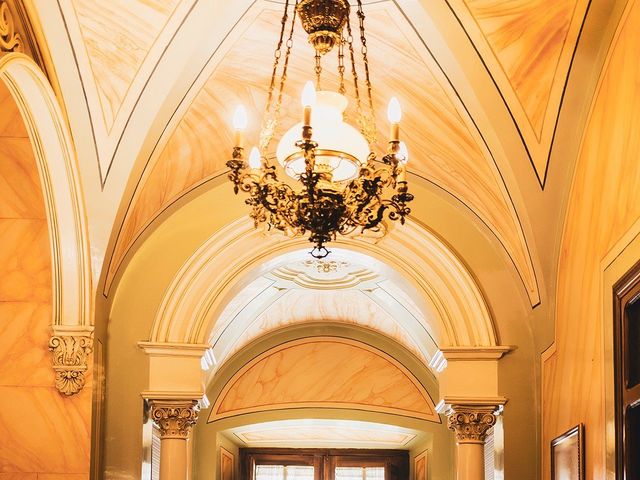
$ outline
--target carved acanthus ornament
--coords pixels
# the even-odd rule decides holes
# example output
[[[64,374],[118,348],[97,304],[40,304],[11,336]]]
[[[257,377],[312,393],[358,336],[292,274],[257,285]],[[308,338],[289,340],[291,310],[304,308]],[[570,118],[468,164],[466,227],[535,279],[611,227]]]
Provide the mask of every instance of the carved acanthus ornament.
[[[0,52],[23,52],[23,48],[21,35],[17,31],[12,14],[6,1],[2,0],[0,3]]]
[[[456,443],[484,443],[487,432],[496,422],[495,408],[468,407],[462,406],[452,406],[447,413],[448,417],[448,428],[456,433]]]
[[[196,424],[198,417],[199,409],[197,400],[149,400],[151,408],[151,417],[160,430],[161,438],[173,438],[184,439],[188,438],[191,428]]]
[[[56,376],[55,381],[56,388],[63,394],[69,396],[77,393],[85,386],[85,373],[87,369],[87,359],[93,348],[93,338],[92,333],[83,333],[61,333],[52,337],[49,342],[49,349],[53,354],[53,367]]]

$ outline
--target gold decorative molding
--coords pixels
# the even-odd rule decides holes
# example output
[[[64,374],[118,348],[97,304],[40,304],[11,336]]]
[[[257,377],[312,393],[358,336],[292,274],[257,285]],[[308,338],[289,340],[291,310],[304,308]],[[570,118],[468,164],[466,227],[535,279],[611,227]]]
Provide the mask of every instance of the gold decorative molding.
[[[49,349],[53,354],[53,368],[56,374],[55,385],[59,392],[68,396],[78,393],[85,386],[85,373],[87,369],[87,359],[89,354],[93,349],[93,332],[89,331],[77,332],[56,332],[49,342]]]
[[[447,412],[448,420],[447,424],[449,429],[455,432],[456,436],[456,440],[458,444],[469,443],[484,443],[487,432],[496,422],[496,407],[461,406],[455,405]]]
[[[22,38],[16,27],[12,13],[6,1],[2,1],[0,4],[0,52],[24,52]]]
[[[151,409],[151,417],[160,430],[161,438],[170,438],[187,439],[192,428],[196,423],[198,418],[199,408],[197,400],[178,400],[150,399],[149,402]]]

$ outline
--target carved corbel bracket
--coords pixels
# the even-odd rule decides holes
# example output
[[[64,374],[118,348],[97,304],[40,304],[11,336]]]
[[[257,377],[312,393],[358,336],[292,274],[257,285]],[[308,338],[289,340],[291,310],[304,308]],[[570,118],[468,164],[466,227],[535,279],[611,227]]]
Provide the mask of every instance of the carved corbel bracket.
[[[1,0],[0,3],[0,52],[23,52],[23,44],[21,36],[17,29],[13,16],[8,4],[5,0]]]
[[[93,351],[93,332],[87,329],[79,330],[66,329],[62,330],[54,328],[54,334],[49,342],[49,349],[53,355],[53,368],[55,372],[55,385],[59,392],[67,396],[73,395],[81,391],[85,384],[85,376],[88,366],[88,355]]]

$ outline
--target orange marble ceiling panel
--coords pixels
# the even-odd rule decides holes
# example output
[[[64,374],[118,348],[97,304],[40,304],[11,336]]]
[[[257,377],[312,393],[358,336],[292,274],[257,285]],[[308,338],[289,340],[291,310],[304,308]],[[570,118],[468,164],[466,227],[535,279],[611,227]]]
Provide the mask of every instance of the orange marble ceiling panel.
[[[275,347],[250,361],[229,380],[215,402],[209,421],[213,421],[232,416],[259,411],[309,407],[322,408],[348,408],[397,414],[436,422],[440,421],[432,401],[424,387],[405,367],[384,352],[361,342],[334,337],[312,337],[285,343]]]
[[[560,56],[564,47],[576,6],[578,0],[464,0],[503,68],[527,115],[535,132],[540,135]]]
[[[71,0],[74,8],[102,107],[105,123],[108,128],[112,125],[130,86],[150,49],[171,15],[181,0],[114,0],[106,1],[84,0]]]
[[[452,194],[479,217],[493,232],[504,247],[518,270],[533,303],[537,303],[537,286],[529,253],[515,210],[494,161],[477,142],[450,91],[443,87],[403,31],[412,28],[394,7],[378,4],[368,7],[366,23],[378,133],[376,151],[385,152],[388,133],[386,106],[392,94],[399,98],[403,107],[403,136],[411,151],[410,170]],[[236,106],[241,103],[247,107],[251,120],[245,137],[257,143],[261,118],[266,100],[281,10],[273,6],[259,11],[228,51],[173,131],[159,155],[150,162],[135,193],[117,240],[107,278],[107,292],[111,281],[128,250],[148,225],[167,207],[200,183],[223,173],[232,148],[231,118]],[[287,88],[284,92],[279,126],[276,130],[276,138],[301,117],[299,96],[305,81],[313,77],[313,52],[299,27],[294,37],[293,55],[289,65]],[[338,89],[337,61],[333,56],[324,61],[323,88]],[[347,93],[351,103],[346,116],[353,121],[356,105],[352,85],[348,79]]]

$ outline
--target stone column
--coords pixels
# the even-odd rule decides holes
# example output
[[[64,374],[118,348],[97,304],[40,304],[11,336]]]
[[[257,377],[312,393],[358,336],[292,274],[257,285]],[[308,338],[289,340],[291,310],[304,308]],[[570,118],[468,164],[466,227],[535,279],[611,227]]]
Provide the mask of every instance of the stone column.
[[[159,428],[161,436],[160,465],[160,480],[187,480],[189,467],[188,452],[188,439],[192,428],[198,417],[198,402],[194,400],[158,400],[150,399],[149,403],[151,407],[151,417]]]
[[[449,429],[454,431],[456,436],[457,464],[456,480],[484,480],[484,444],[487,431],[496,423],[496,407],[452,405],[447,412]]]

